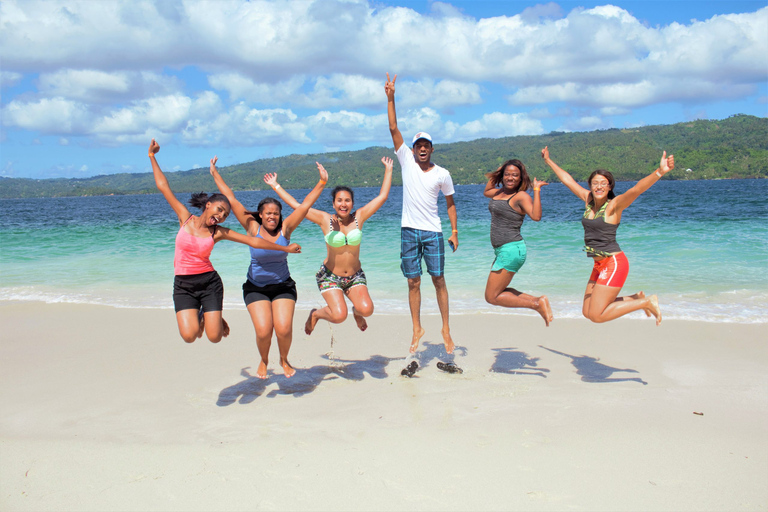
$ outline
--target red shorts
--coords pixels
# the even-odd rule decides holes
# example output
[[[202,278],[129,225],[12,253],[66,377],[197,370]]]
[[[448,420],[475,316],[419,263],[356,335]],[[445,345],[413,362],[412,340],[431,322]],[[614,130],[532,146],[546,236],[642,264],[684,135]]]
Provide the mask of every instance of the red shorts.
[[[629,266],[628,260],[623,252],[620,252],[611,256],[595,262],[593,268],[590,278],[590,282],[595,280],[596,284],[620,288],[623,286],[628,276]]]

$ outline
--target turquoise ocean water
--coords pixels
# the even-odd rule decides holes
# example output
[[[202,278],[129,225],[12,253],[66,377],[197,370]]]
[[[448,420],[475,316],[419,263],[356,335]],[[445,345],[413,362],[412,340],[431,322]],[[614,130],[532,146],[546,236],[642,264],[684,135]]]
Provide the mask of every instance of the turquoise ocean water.
[[[629,294],[641,290],[659,295],[665,319],[750,323],[768,323],[768,180],[725,180],[721,181],[661,181],[644,194],[624,213],[618,239],[630,262],[630,275],[622,292]],[[172,309],[173,251],[178,224],[172,211],[160,194],[141,196],[120,196],[0,201],[8,215],[0,227],[0,301],[33,301],[102,304],[120,307]],[[582,251],[581,202],[559,183],[543,188],[543,221],[536,223],[527,218],[522,231],[528,246],[528,261],[513,280],[513,286],[528,293],[549,295],[556,318],[580,317],[581,299],[592,264]],[[527,311],[502,309],[484,303],[483,293],[493,254],[489,240],[489,215],[482,185],[460,185],[455,188],[460,232],[460,249],[446,257],[446,273],[452,313],[533,314]],[[365,225],[361,257],[377,312],[407,313],[407,287],[399,268],[399,236],[402,189],[394,186],[387,204]],[[324,304],[313,279],[326,253],[320,229],[306,220],[295,232],[292,240],[302,245],[302,254],[289,256],[291,272],[299,287],[299,310]],[[243,309],[241,288],[249,258],[247,247],[226,241],[216,244],[211,260],[225,283],[225,310]],[[427,275],[422,285],[423,313],[437,313],[433,288]],[[268,192],[238,192],[237,197],[252,209]],[[356,206],[364,204],[378,193],[378,188],[356,188]],[[330,211],[330,193],[325,192],[316,205]],[[439,200],[446,234],[450,231],[443,197]],[[233,215],[224,225],[242,231]],[[632,183],[617,183],[617,193],[626,190]],[[296,190],[293,195],[302,199],[308,190]],[[185,202],[190,195],[178,195]]]

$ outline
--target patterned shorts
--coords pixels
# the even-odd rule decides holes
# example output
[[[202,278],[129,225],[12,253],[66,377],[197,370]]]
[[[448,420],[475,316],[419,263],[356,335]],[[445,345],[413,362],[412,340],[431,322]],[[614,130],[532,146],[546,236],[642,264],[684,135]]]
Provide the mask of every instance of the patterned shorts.
[[[316,276],[317,284],[320,292],[323,293],[329,290],[338,289],[344,292],[356,286],[367,286],[367,282],[365,274],[361,269],[351,276],[345,277],[336,275],[330,272],[326,266],[322,265]]]
[[[432,276],[442,276],[444,272],[445,255],[444,246],[444,240],[442,232],[435,232],[403,227],[401,231],[401,269],[405,278],[414,278],[422,275],[422,258],[426,263],[428,273]]]

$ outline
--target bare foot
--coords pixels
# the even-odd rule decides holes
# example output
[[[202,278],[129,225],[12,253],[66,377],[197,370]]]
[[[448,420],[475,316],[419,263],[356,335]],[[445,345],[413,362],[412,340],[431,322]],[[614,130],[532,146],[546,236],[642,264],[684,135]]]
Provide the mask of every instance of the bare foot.
[[[258,367],[256,374],[257,378],[262,379],[267,379],[267,365],[268,364],[263,361],[261,361]]]
[[[419,345],[421,337],[425,334],[425,330],[419,326],[418,330],[414,330],[412,341],[409,349],[410,353],[415,353]]]
[[[309,315],[305,324],[305,332],[307,335],[311,335],[317,323],[317,319],[312,317],[317,310],[316,308],[312,309]]]
[[[549,323],[553,320],[553,316],[551,308],[547,296],[542,296],[537,299],[534,309],[536,311],[541,315],[545,322],[546,326],[549,326]]]
[[[358,327],[361,331],[365,331],[368,327],[366,319],[362,316],[357,314],[353,307],[353,316],[356,322]]]
[[[222,330],[223,332],[222,337],[227,337],[230,333],[230,328],[227,322],[222,317]]]
[[[645,309],[646,312],[650,312],[656,319],[656,325],[658,326],[662,320],[662,316],[658,302],[658,299],[656,295],[651,295],[648,299],[649,304],[647,309]]]
[[[287,360],[283,360],[282,362],[281,360],[281,365],[284,371],[286,378],[291,378],[296,372],[296,371],[290,364]]]
[[[646,297],[643,291],[640,291],[630,296],[634,299],[643,299]],[[644,309],[644,312],[647,317],[649,317],[652,315],[648,311]]]
[[[451,337],[449,329],[445,328],[441,330],[444,340],[445,347],[447,354],[452,354],[454,350],[455,346],[453,341]]]

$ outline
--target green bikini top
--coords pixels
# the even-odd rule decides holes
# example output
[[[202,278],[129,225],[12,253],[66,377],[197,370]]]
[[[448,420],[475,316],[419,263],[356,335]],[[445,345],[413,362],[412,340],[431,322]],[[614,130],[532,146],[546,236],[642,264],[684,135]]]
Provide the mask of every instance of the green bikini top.
[[[337,248],[345,246],[345,245],[356,246],[360,245],[362,238],[362,232],[358,227],[358,222],[356,216],[354,217],[356,228],[345,234],[340,231],[333,231],[332,218],[329,218],[329,226],[331,230],[328,234],[324,236],[326,243],[332,247]]]

